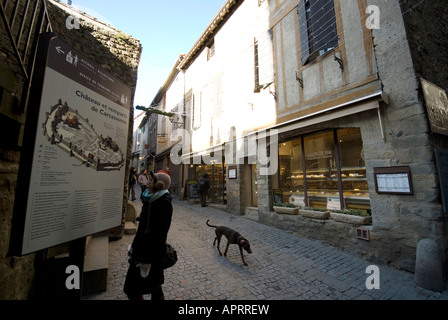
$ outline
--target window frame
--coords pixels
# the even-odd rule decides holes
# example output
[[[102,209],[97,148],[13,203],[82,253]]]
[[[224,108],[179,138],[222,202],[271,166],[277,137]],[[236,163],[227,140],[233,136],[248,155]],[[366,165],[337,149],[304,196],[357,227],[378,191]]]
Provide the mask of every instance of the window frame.
[[[339,44],[339,36],[337,30],[336,14],[335,9],[334,0],[301,0],[297,8],[299,23],[299,28],[301,47],[301,57],[302,65],[305,65],[315,60],[319,57],[337,48]],[[331,30],[327,31],[325,30],[331,27]],[[325,19],[326,15],[330,16]]]
[[[348,188],[344,187],[344,182],[348,182],[343,177],[342,173],[352,169],[342,165],[343,158],[347,156],[341,145],[341,138],[345,136],[342,130],[350,128],[335,128],[331,129],[326,129],[301,135],[294,137],[290,137],[279,143],[285,143],[293,141],[299,141],[300,149],[301,166],[302,170],[301,173],[303,177],[297,179],[301,179],[301,187],[302,185],[304,201],[307,206],[311,206],[310,202],[312,197],[311,194],[311,179],[306,176],[314,170],[307,169],[306,140],[308,138],[316,137],[321,134],[331,133],[332,144],[332,150],[334,158],[334,164],[332,167],[337,171],[334,171],[337,175],[334,181],[337,185],[338,197],[341,205],[341,209],[345,209],[350,204],[345,200],[351,197],[346,195]],[[280,169],[278,172],[278,184],[279,189],[283,190],[282,179]],[[368,199],[370,209],[361,209],[366,211],[371,210],[370,203],[371,199],[369,195]],[[364,166],[360,165],[359,170],[366,170],[364,159]],[[281,164],[282,162],[281,156],[279,151],[278,163]],[[361,181],[366,181],[368,190],[368,184],[367,177]],[[362,136],[360,136],[361,142],[362,144]],[[351,128],[355,130],[360,128]],[[353,201],[349,202],[353,205]]]

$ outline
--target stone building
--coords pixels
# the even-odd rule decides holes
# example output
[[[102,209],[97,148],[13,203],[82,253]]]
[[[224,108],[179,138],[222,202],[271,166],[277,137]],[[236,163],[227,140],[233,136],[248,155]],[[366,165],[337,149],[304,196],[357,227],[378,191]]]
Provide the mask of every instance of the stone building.
[[[130,167],[135,167],[139,174],[143,168],[146,168],[146,161],[142,161],[144,156],[143,154],[145,151],[145,147],[147,135],[145,135],[145,131],[140,128],[140,125],[145,116],[144,112],[139,112],[134,118],[133,138],[132,149],[132,155],[131,160]]]
[[[14,203],[15,198],[20,197],[16,192],[17,177],[27,113],[29,88],[33,74],[34,62],[37,46],[38,35],[43,32],[51,32],[60,37],[68,44],[108,71],[130,87],[133,95],[136,87],[138,65],[142,48],[138,40],[102,22],[59,1],[27,0],[5,1],[0,7],[2,18],[0,22],[0,40],[1,44],[0,55],[0,128],[2,135],[0,146],[0,214],[1,220],[0,231],[0,299],[27,299],[37,293],[35,278],[36,268],[42,265],[49,253],[45,251],[18,257],[8,255]],[[129,164],[131,152],[132,130],[133,124],[130,120],[128,147],[126,163]],[[64,248],[56,248],[54,252],[64,252]],[[47,282],[48,290],[52,289],[51,284]],[[134,116],[131,109],[130,119]],[[127,200],[126,193],[122,196]],[[124,201],[123,214],[126,201]],[[118,234],[122,231],[117,229]]]
[[[333,0],[242,1],[228,0],[177,67],[184,77],[184,108],[188,140],[183,137],[182,163],[185,167],[184,179],[195,179],[206,171],[212,179],[213,188],[208,201],[226,205],[227,210],[360,255],[374,262],[387,264],[403,270],[414,272],[417,242],[428,237],[436,241],[445,267],[448,244],[446,221],[446,175],[439,171],[435,153],[446,154],[448,138],[442,127],[447,123],[446,100],[447,77],[443,67],[448,61],[445,50],[447,43],[446,8],[441,1],[417,1]],[[303,207],[327,210],[353,210],[366,217],[360,225],[336,221],[337,214],[322,219],[311,219],[300,214],[292,215],[279,214],[273,210],[274,202],[292,202]],[[421,83],[426,80],[436,85],[440,97],[431,105]],[[174,105],[165,104],[164,109],[182,114]],[[182,137],[172,136],[173,142]]]

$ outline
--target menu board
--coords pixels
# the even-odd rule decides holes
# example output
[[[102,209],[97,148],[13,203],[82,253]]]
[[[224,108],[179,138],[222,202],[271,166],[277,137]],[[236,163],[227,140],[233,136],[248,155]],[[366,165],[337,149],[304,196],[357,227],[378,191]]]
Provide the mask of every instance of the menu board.
[[[191,199],[199,199],[199,190],[198,181],[196,180],[188,180],[188,198]]]
[[[19,172],[20,196],[20,203],[16,203],[15,210],[16,218],[14,232],[21,234],[18,250],[21,255],[30,253],[112,228],[121,224],[126,162],[131,93],[130,89],[113,76],[92,62],[57,37],[47,35],[46,59],[40,94],[30,96],[30,103],[35,113],[35,119],[27,119],[27,137],[35,137],[24,141],[25,158],[21,163],[22,173]],[[20,212],[24,212],[25,216],[20,216]]]
[[[401,194],[413,194],[412,184],[411,181],[410,168],[406,166],[401,167],[390,167],[374,168],[375,184],[377,194],[378,193]]]

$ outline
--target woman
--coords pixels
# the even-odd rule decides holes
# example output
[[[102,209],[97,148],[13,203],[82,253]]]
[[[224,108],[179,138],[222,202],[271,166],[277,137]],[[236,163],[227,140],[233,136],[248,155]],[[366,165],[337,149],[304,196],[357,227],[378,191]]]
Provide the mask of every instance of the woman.
[[[142,199],[143,194],[147,187],[146,188],[149,179],[147,174],[147,170],[145,168],[141,173],[138,178],[138,182],[141,188],[141,193],[140,198]]]
[[[124,286],[124,291],[130,300],[143,300],[143,295],[147,294],[151,294],[151,300],[164,300],[164,296],[162,288],[164,281],[164,275],[162,265],[163,256],[166,251],[166,242],[167,236],[171,223],[173,209],[170,195],[167,190],[170,186],[171,182],[169,175],[162,173],[156,173],[150,172],[147,188],[143,194],[142,198],[143,204],[142,211],[139,218],[139,223],[136,235],[129,251],[130,257],[129,262],[130,264]]]

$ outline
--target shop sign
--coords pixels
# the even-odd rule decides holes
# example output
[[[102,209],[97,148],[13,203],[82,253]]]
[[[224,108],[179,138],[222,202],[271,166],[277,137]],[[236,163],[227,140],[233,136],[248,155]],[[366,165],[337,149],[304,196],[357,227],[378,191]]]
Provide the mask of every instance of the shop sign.
[[[327,200],[327,207],[326,205],[327,210],[341,210],[341,205],[340,198],[338,197],[328,197]]]
[[[300,195],[294,194],[292,194],[289,198],[289,203],[291,203],[297,206],[302,207],[306,207],[305,201],[305,197]]]
[[[425,98],[428,117],[431,129],[432,132],[444,135],[448,135],[448,103],[447,94],[445,90],[421,78],[421,82],[424,95]]]
[[[163,134],[163,136],[158,136],[158,144],[161,146],[165,145],[166,141],[166,138]]]
[[[306,160],[314,160],[328,158],[332,158],[332,150],[320,150],[318,151],[310,152],[306,154]]]

